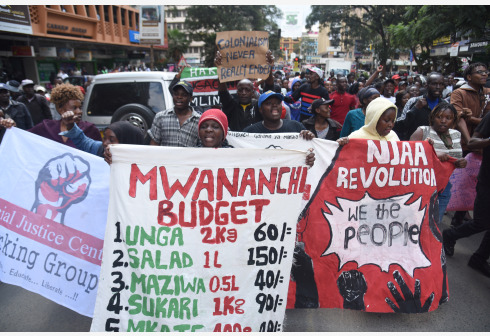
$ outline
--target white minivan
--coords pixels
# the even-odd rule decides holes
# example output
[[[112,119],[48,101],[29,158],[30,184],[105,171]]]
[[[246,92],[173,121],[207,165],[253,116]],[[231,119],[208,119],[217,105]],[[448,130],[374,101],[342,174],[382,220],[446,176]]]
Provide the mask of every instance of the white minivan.
[[[154,71],[150,72],[125,72],[96,75],[87,90],[83,105],[83,113],[82,120],[90,122],[96,125],[101,130],[114,122],[122,120],[127,120],[143,130],[144,134],[151,127],[153,119],[158,112],[163,111],[173,106],[173,101],[169,89],[169,85],[176,73],[174,72],[162,72]]]

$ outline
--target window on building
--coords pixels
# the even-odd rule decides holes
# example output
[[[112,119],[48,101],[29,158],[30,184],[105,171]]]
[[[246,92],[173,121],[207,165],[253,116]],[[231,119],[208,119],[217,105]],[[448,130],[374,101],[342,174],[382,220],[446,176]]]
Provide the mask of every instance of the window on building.
[[[112,6],[113,16],[113,20],[115,24],[118,24],[118,14],[117,16],[119,9],[119,7],[117,6]]]
[[[126,25],[125,18],[126,13],[126,9],[121,8],[121,15],[122,25]]]
[[[105,21],[109,21],[109,7],[108,5],[104,5],[103,7],[104,11],[104,19]]]
[[[133,27],[132,18],[132,12],[127,13],[130,15],[128,15],[129,19],[129,27],[133,28],[131,27]]]

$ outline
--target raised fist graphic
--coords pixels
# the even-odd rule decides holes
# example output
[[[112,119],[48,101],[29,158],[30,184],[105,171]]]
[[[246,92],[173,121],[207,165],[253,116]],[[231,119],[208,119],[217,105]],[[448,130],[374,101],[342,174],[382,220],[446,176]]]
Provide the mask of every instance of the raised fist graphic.
[[[40,171],[35,186],[36,197],[31,211],[40,214],[45,217],[64,224],[64,217],[69,207],[84,200],[87,195],[91,181],[89,173],[90,169],[89,163],[80,157],[67,153],[49,160]]]
[[[364,296],[367,291],[367,283],[362,273],[356,270],[343,271],[337,280],[337,284],[340,293],[344,299],[343,307],[344,309],[365,310],[364,300]]]

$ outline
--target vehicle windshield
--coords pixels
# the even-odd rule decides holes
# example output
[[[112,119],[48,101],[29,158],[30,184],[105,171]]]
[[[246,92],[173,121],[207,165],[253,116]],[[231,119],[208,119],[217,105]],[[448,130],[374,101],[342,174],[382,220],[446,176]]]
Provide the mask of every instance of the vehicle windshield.
[[[155,113],[165,110],[165,104],[163,88],[160,82],[128,82],[126,83],[119,83],[97,84],[93,86],[87,108],[87,114],[91,116],[112,116],[117,109],[123,105],[135,103],[147,106]]]

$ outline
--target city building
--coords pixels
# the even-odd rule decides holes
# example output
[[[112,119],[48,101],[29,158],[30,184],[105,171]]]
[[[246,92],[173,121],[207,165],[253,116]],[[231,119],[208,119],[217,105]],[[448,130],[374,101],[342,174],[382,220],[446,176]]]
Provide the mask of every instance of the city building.
[[[177,29],[185,33],[187,37],[187,39],[191,41],[189,46],[187,50],[183,55],[188,65],[196,67],[202,66],[204,62],[204,49],[205,41],[197,41],[191,40],[190,34],[190,32],[185,28],[186,11],[189,6],[185,6],[165,6],[165,14],[167,25],[167,30],[173,29]]]
[[[9,79],[21,80],[29,77],[37,83],[48,83],[53,76],[62,68],[66,73],[70,70],[78,70],[91,75],[95,74],[104,67],[111,69],[119,65],[126,65],[130,63],[149,62],[150,45],[140,45],[138,34],[139,10],[130,6],[121,5],[11,5],[2,7],[0,14],[0,67]],[[163,52],[166,46],[155,46],[155,50]]]

